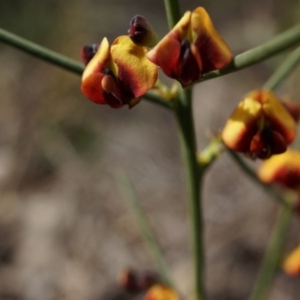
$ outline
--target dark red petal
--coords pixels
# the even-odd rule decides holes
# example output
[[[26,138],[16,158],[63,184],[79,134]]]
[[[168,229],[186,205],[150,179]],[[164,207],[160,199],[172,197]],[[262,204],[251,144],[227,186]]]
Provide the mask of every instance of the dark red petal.
[[[254,158],[266,159],[271,157],[272,155],[276,154],[280,154],[285,152],[287,148],[286,142],[281,134],[275,131],[273,131],[268,127],[266,126],[263,130],[262,132],[258,132],[253,138],[251,142],[250,147],[251,156]]]
[[[283,153],[287,150],[287,146],[286,142],[284,138],[281,134],[276,131],[272,131],[272,154],[279,154]]]
[[[201,71],[199,67],[196,59],[193,54],[191,50],[191,46],[188,40],[184,39],[181,43],[181,48],[180,55],[177,66],[177,70],[174,74],[174,78],[175,78],[181,83],[184,88],[200,78],[201,74]]]

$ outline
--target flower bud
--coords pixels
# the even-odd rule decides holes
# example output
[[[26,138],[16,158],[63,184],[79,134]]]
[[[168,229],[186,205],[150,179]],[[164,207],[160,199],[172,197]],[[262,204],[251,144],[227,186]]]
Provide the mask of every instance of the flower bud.
[[[120,286],[126,291],[133,294],[136,293],[140,292],[140,290],[138,284],[137,275],[135,271],[129,268],[124,270],[123,270],[119,276],[118,281]]]
[[[143,16],[137,15],[130,20],[130,27],[128,31],[128,34],[131,39],[135,44],[139,46],[143,46],[151,48],[155,46],[157,42],[157,37],[155,32],[151,25],[148,24],[147,20]]]
[[[85,46],[81,48],[81,57],[84,64],[87,65],[92,58],[93,58],[97,51],[99,46],[98,44],[94,44],[90,45],[85,45]]]

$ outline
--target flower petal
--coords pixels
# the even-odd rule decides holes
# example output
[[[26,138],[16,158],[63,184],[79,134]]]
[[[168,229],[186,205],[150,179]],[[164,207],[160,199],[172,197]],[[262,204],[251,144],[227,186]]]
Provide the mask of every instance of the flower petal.
[[[86,78],[82,81],[81,88],[82,93],[89,99],[94,102],[100,104],[106,104],[105,96],[101,84],[102,78],[103,80],[104,74],[102,73],[92,73],[85,77]]]
[[[222,133],[222,137],[223,141],[227,147],[236,151],[246,152],[249,151],[251,141],[253,137],[256,133],[258,129],[258,122],[262,114],[262,109],[261,104],[254,100],[250,93],[244,100],[240,102],[238,106],[234,111],[225,126]]]
[[[104,96],[107,104],[114,108],[119,108],[123,106],[121,92],[118,84],[116,80],[113,76],[109,75],[105,75],[102,80],[101,82],[101,86],[104,92]]]
[[[229,64],[232,61],[233,57],[232,53],[228,46],[216,30],[211,20],[209,15],[203,7],[198,7],[192,12],[191,19],[191,23],[192,33],[194,37],[194,43],[197,48],[199,53],[201,57],[202,65],[202,73],[206,73],[213,70],[222,68]]]
[[[269,127],[265,127],[263,130],[258,132],[253,138],[250,145],[250,154],[253,159],[259,158],[262,159],[266,159],[270,157],[275,154],[278,154],[283,153],[286,151],[287,147],[286,143],[282,135],[275,131],[272,131]]]
[[[274,183],[276,182],[286,187],[293,189],[300,190],[300,152],[292,150],[288,150],[284,153],[279,155],[275,155],[270,158],[262,163],[258,171],[258,175],[261,180],[266,183]]]
[[[162,68],[163,72],[168,76],[177,80],[178,76],[177,64],[180,56],[181,50],[181,42],[186,39],[191,44],[190,24],[191,12],[187,11],[184,15],[170,32],[151,50],[146,55],[149,60],[155,64]]]
[[[113,43],[111,49],[111,54],[114,61],[118,68],[118,72],[117,76],[122,89],[129,94],[132,94],[133,98],[138,98],[140,97],[153,87],[157,80],[158,73],[156,65],[151,62],[146,58],[146,54],[147,50],[146,48],[135,45],[128,36],[119,36]]]
[[[177,39],[172,36],[168,36],[163,38],[160,43],[146,54],[147,58],[152,62],[158,66],[162,68],[163,72],[168,76],[172,78],[177,78],[177,63],[179,59],[181,50],[181,42]]]
[[[270,121],[272,128],[282,134],[288,145],[295,139],[297,126],[295,121],[291,115],[281,103],[279,100],[271,91],[263,90],[261,93],[260,98],[265,116]]]
[[[179,298],[177,294],[170,288],[166,286],[158,284],[156,285],[155,285],[151,288],[148,291],[145,297],[145,300],[179,300]]]
[[[99,73],[99,72],[103,73],[105,68],[107,68],[111,69],[112,67],[112,62],[110,52],[110,47],[107,38],[103,38],[103,39],[96,53],[91,60],[90,60],[85,69],[82,76],[82,81],[84,81],[86,77],[93,73]]]
[[[298,246],[286,259],[284,262],[283,267],[284,270],[288,275],[293,276],[299,276],[300,274],[300,246]]]

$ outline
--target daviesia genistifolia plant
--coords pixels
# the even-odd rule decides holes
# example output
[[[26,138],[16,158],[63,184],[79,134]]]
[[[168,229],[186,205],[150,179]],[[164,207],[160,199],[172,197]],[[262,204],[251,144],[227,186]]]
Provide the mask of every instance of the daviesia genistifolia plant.
[[[99,44],[85,45],[81,50],[81,55],[85,68],[77,62],[0,29],[0,39],[27,52],[78,74],[82,74],[81,91],[90,100],[97,104],[108,105],[115,109],[125,106],[132,108],[144,99],[169,109],[174,115],[177,121],[186,181],[188,216],[190,227],[190,239],[193,291],[184,297],[178,292],[159,246],[126,176],[121,176],[120,185],[140,225],[141,232],[153,256],[157,269],[157,273],[143,271],[139,273],[130,269],[123,270],[118,281],[129,293],[142,294],[145,300],[172,300],[183,299],[204,300],[208,298],[205,288],[205,258],[203,238],[204,228],[202,204],[202,193],[203,179],[211,164],[226,150],[236,164],[259,186],[263,188],[278,202],[279,212],[265,257],[249,299],[265,300],[276,272],[279,268],[291,276],[300,276],[300,245],[296,244],[290,255],[282,252],[286,235],[292,215],[300,216],[300,150],[292,143],[296,140],[300,109],[298,103],[281,97],[274,90],[284,80],[300,61],[300,46],[290,53],[266,83],[242,97],[221,131],[216,133],[203,151],[197,150],[195,128],[193,119],[192,96],[193,87],[203,81],[241,70],[300,43],[300,24],[284,32],[265,43],[234,57],[230,48],[218,32],[205,8],[199,7],[181,14],[178,0],[164,0],[170,30],[160,41],[155,31],[144,16],[136,15],[130,22],[127,34],[116,37],[112,42],[105,37],[99,39]],[[245,159],[261,161],[257,174],[245,163]],[[159,71],[174,80],[174,83],[169,86],[158,80]],[[278,185],[275,190],[273,184]]]

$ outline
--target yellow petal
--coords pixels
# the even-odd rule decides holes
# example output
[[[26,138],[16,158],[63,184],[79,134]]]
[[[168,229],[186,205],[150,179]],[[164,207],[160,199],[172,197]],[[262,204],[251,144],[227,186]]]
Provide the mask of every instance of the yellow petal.
[[[117,76],[121,86],[127,91],[131,93],[132,98],[138,98],[140,97],[153,87],[157,80],[158,73],[156,65],[149,61],[146,57],[147,50],[145,47],[141,47],[134,44],[128,36],[119,36],[113,43],[111,48],[111,52],[112,58],[114,62],[118,67]]]
[[[244,100],[240,102],[238,106],[234,111],[224,127],[222,134],[222,138],[225,145],[231,149],[244,152],[249,150],[251,140],[255,134],[257,130],[257,124],[262,115],[262,108],[260,103],[253,99],[252,94],[249,94]]]
[[[202,73],[206,73],[213,70],[222,68],[229,64],[233,60],[233,55],[227,44],[219,34],[215,28],[211,20],[209,15],[203,7],[198,7],[192,12],[191,19],[191,27],[194,43],[196,47],[201,58],[202,64]]]
[[[103,38],[103,39],[98,49],[98,50],[94,56],[90,61],[86,67],[83,73],[82,77],[82,81],[84,81],[86,77],[93,73],[103,73],[104,69],[107,68],[111,69],[111,67],[112,61],[111,63],[110,47],[107,38]]]
[[[145,300],[179,300],[179,298],[177,294],[170,288],[166,286],[158,284],[149,289],[145,297]]]
[[[300,246],[298,246],[286,259],[284,262],[283,267],[284,270],[288,275],[293,276],[299,276],[300,274]]]
[[[280,101],[271,91],[263,90],[261,93],[261,101],[263,108],[264,113],[267,119],[272,123],[272,127],[282,134],[288,145],[295,139],[297,126],[295,121],[291,115],[283,105]]]
[[[285,153],[279,155],[275,155],[268,159],[263,162],[260,167],[258,171],[258,175],[261,180],[266,183],[271,183],[281,181],[288,180],[293,180],[293,176],[298,176],[299,180],[299,187],[300,185],[300,152],[293,150],[288,149]],[[286,182],[288,185],[288,181]]]
[[[190,25],[191,23],[191,19],[192,13],[189,11],[187,11],[174,27],[167,35],[165,38],[169,37],[167,36],[172,36],[176,38],[181,40],[186,39],[191,43],[192,41],[191,29]]]

